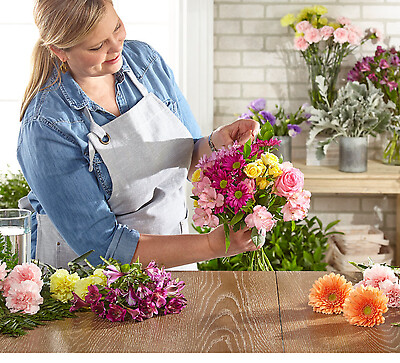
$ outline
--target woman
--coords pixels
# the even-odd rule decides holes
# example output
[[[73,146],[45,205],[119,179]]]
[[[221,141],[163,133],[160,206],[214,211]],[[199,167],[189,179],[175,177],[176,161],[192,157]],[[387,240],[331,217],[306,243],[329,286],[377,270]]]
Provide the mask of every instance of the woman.
[[[186,214],[184,186],[187,176],[192,174],[200,157],[211,152],[211,148],[226,146],[236,141],[243,143],[258,133],[258,124],[250,120],[240,120],[216,130],[208,137],[201,138],[200,132],[187,103],[175,83],[172,73],[159,54],[146,44],[136,41],[126,41],[124,25],[114,10],[111,0],[36,0],[35,21],[39,29],[40,39],[35,46],[33,72],[21,108],[21,127],[17,152],[19,162],[32,191],[28,198],[34,210],[32,234],[32,254],[40,260],[58,267],[64,266],[74,257],[92,249],[94,253],[88,259],[93,263],[100,263],[99,256],[112,257],[126,264],[139,259],[145,266],[151,259],[167,267],[177,266],[226,255],[223,230],[218,228],[206,235],[184,235]],[[243,230],[232,234],[228,255],[255,249],[248,231]]]

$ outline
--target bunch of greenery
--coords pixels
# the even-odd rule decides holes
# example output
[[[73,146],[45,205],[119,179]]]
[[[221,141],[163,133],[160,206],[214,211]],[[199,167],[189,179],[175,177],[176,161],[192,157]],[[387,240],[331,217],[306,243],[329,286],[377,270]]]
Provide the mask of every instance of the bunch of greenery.
[[[321,94],[327,104],[323,107],[319,108],[311,107],[309,111],[311,115],[309,119],[311,127],[308,143],[310,145],[318,134],[323,133],[330,135],[324,140],[319,142],[316,156],[319,160],[323,158],[330,143],[339,137],[364,137],[370,135],[374,137],[378,134],[385,132],[390,124],[392,103],[390,101],[386,104],[382,91],[378,89],[367,79],[367,84],[361,84],[357,82],[349,82],[339,90],[337,99],[330,105],[327,95],[327,87],[324,83],[323,77],[317,77],[317,82],[319,85]]]
[[[10,172],[0,175],[0,209],[18,208],[18,200],[25,196],[29,193],[30,189],[22,173],[19,171],[15,173]]]
[[[322,271],[326,270],[327,263],[323,262],[328,246],[328,235],[338,232],[327,232],[340,221],[337,220],[330,223],[324,228],[322,222],[315,216],[310,219],[307,218],[302,221],[294,222],[288,222],[278,221],[273,230],[267,233],[265,244],[263,248],[274,270],[286,271]],[[198,264],[199,270],[208,270],[219,271],[223,270],[236,271],[245,271],[252,270],[251,254],[247,253],[242,253],[235,256],[224,258],[219,258],[203,262]]]

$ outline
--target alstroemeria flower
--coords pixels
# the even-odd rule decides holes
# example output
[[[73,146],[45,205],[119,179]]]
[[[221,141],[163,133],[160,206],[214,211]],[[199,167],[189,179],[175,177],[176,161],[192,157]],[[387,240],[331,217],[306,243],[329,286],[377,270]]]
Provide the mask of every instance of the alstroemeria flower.
[[[109,305],[108,313],[107,311],[106,318],[109,320],[113,322],[120,321],[124,321],[125,316],[126,314],[126,310],[118,305],[111,303]]]
[[[108,286],[109,286],[119,278],[126,275],[126,273],[123,273],[116,268],[116,267],[112,265],[108,265],[104,271],[102,272],[107,276]]]

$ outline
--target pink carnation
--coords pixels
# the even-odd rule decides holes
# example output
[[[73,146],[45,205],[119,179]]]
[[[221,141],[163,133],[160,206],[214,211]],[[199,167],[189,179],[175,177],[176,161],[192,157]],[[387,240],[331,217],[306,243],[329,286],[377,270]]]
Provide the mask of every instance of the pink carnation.
[[[363,36],[363,34],[361,30],[357,27],[352,25],[348,25],[344,27],[346,28],[344,29],[348,30],[348,40],[350,44],[355,45],[359,45],[361,44],[361,40]]]
[[[38,284],[31,280],[25,280],[18,283],[12,285],[9,290],[6,299],[6,305],[11,313],[21,311],[28,314],[36,314],[39,310],[39,304],[43,304],[43,299],[40,295],[41,288]]]
[[[334,28],[330,26],[323,26],[320,30],[321,36],[322,34],[322,39],[325,40],[329,39],[332,35],[334,31]]]
[[[348,42],[348,30],[343,28],[339,28],[335,30],[333,34],[334,36],[334,41],[341,44]]]
[[[275,180],[274,189],[275,194],[282,197],[288,198],[294,194],[302,191],[304,184],[304,175],[299,169],[292,167],[284,167],[281,175]]]
[[[302,191],[294,194],[288,198],[287,202],[283,208],[282,207],[283,219],[285,221],[295,221],[304,219],[307,215],[310,207],[310,203],[311,193],[306,190]]]
[[[41,289],[43,285],[43,281],[41,279],[42,274],[40,269],[37,265],[30,263],[23,263],[23,264],[15,266],[13,270],[9,274],[3,283],[4,295],[6,297],[8,296],[10,288],[15,285],[23,282],[24,281],[32,281],[38,285],[39,289]]]
[[[303,36],[299,36],[301,37],[296,37],[294,41],[294,47],[296,50],[305,51],[309,46],[309,45],[306,40],[305,40]]]
[[[322,38],[322,36],[319,30],[313,27],[305,31],[304,35],[304,39],[309,43],[318,43]]]
[[[3,282],[4,278],[7,276],[8,270],[6,270],[6,266],[7,267],[5,262],[4,261],[1,265],[0,263],[0,290],[2,290]]]
[[[338,18],[337,17],[337,22],[343,25],[349,25],[351,24],[351,20],[349,18],[342,16]]]
[[[295,27],[297,32],[301,33],[305,33],[308,29],[312,28],[312,24],[309,22],[305,20],[298,23],[297,23]]]
[[[272,214],[267,210],[265,206],[258,205],[253,208],[253,213],[246,216],[245,221],[247,227],[251,228],[256,227],[259,232],[263,234],[269,231],[275,226],[276,222],[273,218]]]
[[[369,268],[364,271],[364,275],[363,284],[366,286],[370,286],[379,288],[381,283],[388,280],[394,283],[399,282],[396,276],[391,268],[383,265],[376,264]]]
[[[387,306],[390,307],[395,307],[399,308],[400,306],[400,285],[389,280],[386,280],[381,283],[380,284],[380,288],[385,294],[388,298],[389,300]]]

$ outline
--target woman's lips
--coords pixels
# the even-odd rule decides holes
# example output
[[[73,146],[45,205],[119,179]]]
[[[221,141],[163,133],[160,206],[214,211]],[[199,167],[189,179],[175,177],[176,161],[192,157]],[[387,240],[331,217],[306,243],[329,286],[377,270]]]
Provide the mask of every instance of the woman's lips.
[[[104,62],[104,63],[109,64],[114,64],[118,62],[121,56],[121,53],[119,53],[115,58]]]

